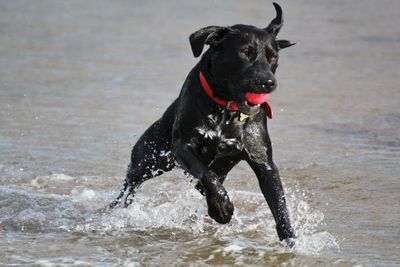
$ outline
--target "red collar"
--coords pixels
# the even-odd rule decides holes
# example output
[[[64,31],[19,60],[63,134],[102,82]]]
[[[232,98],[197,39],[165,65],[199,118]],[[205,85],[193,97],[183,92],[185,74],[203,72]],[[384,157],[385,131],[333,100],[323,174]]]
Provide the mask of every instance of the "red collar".
[[[200,70],[199,75],[200,81],[203,88],[206,93],[213,101],[222,106],[224,106],[230,110],[234,111],[238,111],[239,110],[237,104],[232,101],[226,101],[221,99],[214,95],[214,91],[213,90],[208,83],[203,73]]]
[[[232,101],[228,101],[221,99],[214,95],[214,91],[213,90],[208,83],[203,73],[200,70],[199,74],[200,82],[204,91],[213,101],[220,105],[225,107],[230,110],[234,111],[238,111],[239,110],[237,104]],[[254,103],[257,104],[261,104],[261,106],[266,112],[266,114],[268,118],[272,119],[272,108],[269,103],[265,100],[261,103]],[[262,94],[247,93],[246,96],[247,101],[253,103],[252,98],[254,98],[254,95],[260,95]],[[268,99],[269,95],[270,94],[264,94],[264,98]]]

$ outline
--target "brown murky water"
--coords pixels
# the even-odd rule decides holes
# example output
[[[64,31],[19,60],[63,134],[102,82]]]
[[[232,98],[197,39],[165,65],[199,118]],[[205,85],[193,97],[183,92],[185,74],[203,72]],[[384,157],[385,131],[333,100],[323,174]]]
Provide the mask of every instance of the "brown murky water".
[[[229,175],[226,185],[236,207],[235,217],[229,225],[220,226],[207,217],[205,201],[181,171],[174,171],[144,184],[130,209],[105,212],[98,211],[114,198],[122,183],[131,147],[146,127],[156,119],[176,96],[186,75],[197,60],[192,57],[188,41],[188,35],[203,26],[241,23],[264,26],[274,17],[273,4],[263,1],[146,1],[0,1],[0,263],[23,265],[61,265],[200,266],[400,266],[400,223],[400,81],[398,77],[400,62],[400,2],[395,0],[375,1],[294,1],[282,3],[286,23],[279,37],[299,42],[294,47],[282,52],[278,72],[279,88],[270,98],[276,114],[269,127],[274,144],[275,160],[283,176],[291,212],[299,238],[297,245],[292,251],[277,241],[272,217],[248,166],[241,164]]]

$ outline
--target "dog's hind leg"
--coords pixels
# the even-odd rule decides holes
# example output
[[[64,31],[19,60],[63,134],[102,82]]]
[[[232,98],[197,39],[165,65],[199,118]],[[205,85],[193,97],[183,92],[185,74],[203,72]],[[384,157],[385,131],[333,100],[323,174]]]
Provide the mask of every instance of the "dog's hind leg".
[[[159,137],[160,126],[154,123],[143,135],[135,145],[132,151],[131,162],[128,167],[126,178],[124,182],[122,190],[116,200],[110,204],[110,209],[118,206],[127,207],[132,201],[135,191],[144,181],[160,175],[172,169],[176,165],[170,151],[170,140],[167,138]]]
[[[109,208],[122,207],[127,207],[132,201],[136,189],[145,181],[171,170],[176,164],[171,152],[171,141],[174,110],[174,105],[171,105],[160,120],[156,121],[153,125],[148,128],[133,147],[131,157],[131,161],[128,167],[126,178],[124,182],[123,187],[119,195],[109,206]]]

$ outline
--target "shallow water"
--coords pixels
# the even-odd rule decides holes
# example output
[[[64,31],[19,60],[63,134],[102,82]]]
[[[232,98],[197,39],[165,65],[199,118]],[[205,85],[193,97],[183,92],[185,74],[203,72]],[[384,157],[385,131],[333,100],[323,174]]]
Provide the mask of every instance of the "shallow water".
[[[0,1],[0,162],[0,263],[26,265],[113,265],[144,266],[159,265],[192,266],[218,265],[223,266],[400,266],[399,224],[400,198],[399,191],[400,151],[400,82],[398,78],[400,30],[400,1],[299,1],[282,4],[286,22],[280,36],[299,43],[292,48],[282,51],[278,73],[279,88],[271,97],[275,115],[268,125],[274,144],[275,160],[281,172],[295,229],[299,237],[295,249],[288,249],[277,240],[272,216],[260,192],[256,180],[246,164],[239,164],[229,175],[226,186],[236,207],[234,218],[229,225],[218,225],[207,216],[205,200],[193,187],[193,182],[178,169],[144,184],[132,205],[127,209],[104,212],[103,208],[114,198],[120,189],[132,146],[146,127],[156,119],[176,96],[186,75],[197,60],[192,57],[188,41],[189,34],[203,26],[242,23],[264,26],[274,17],[272,4],[254,0],[245,5],[239,1],[92,1]]]

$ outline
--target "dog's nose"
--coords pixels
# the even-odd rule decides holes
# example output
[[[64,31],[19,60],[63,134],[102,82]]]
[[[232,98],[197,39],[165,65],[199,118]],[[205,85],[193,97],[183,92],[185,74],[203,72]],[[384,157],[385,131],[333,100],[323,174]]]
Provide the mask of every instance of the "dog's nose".
[[[268,79],[265,85],[266,85],[267,88],[273,88],[275,85],[275,81],[272,79]]]
[[[271,79],[271,78],[269,79],[261,86],[269,92],[274,90],[276,86],[276,82],[275,79]]]

